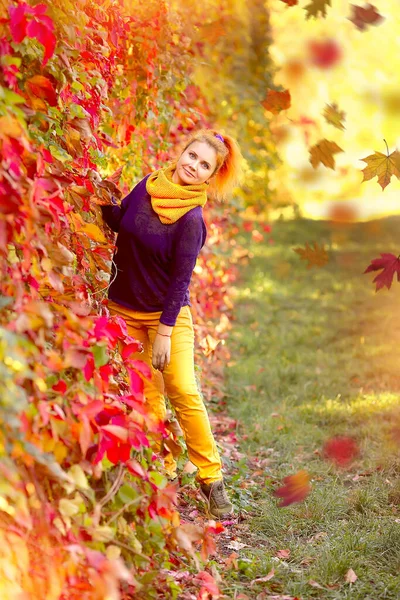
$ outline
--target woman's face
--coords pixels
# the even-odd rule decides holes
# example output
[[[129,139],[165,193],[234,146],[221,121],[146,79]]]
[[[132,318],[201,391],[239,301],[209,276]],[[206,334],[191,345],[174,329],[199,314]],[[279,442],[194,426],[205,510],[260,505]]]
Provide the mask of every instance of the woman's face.
[[[174,182],[182,185],[199,184],[208,181],[216,168],[217,160],[217,152],[206,142],[195,141],[182,153],[178,161],[172,178]]]

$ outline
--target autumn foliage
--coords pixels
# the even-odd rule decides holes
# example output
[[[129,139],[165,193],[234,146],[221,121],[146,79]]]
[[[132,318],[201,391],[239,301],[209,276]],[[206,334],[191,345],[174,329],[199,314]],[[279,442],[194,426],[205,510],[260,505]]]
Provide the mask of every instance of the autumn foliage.
[[[2,158],[0,177],[0,389],[1,551],[1,598],[16,598],[23,589],[31,598],[64,599],[146,597],[150,588],[154,597],[173,597],[182,586],[196,590],[218,589],[211,575],[204,570],[216,527],[201,529],[191,538],[176,511],[176,488],[167,482],[151,448],[154,436],[168,436],[165,425],[150,417],[144,404],[143,380],[151,375],[145,364],[130,357],[141,345],[128,335],[124,321],[108,314],[106,296],[114,238],[103,225],[98,205],[110,202],[112,194],[120,198],[138,178],[170,157],[180,136],[197,125],[206,125],[206,103],[188,77],[191,52],[179,18],[162,2],[152,0],[144,5],[139,2],[30,3],[12,2],[3,11],[0,27],[0,143]],[[209,252],[199,267],[202,273],[197,289],[199,333],[206,340],[207,320],[228,312],[227,287],[235,276],[235,266]],[[220,210],[210,227],[217,248],[225,218]],[[175,569],[183,564],[193,573],[182,581],[175,577]],[[170,122],[178,114],[178,126]],[[123,166],[125,183],[119,180]]]

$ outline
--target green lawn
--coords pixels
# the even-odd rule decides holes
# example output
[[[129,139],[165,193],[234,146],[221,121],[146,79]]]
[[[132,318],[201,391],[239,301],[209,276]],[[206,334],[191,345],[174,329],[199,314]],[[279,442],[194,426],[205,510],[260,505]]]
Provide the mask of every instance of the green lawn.
[[[238,550],[237,565],[227,569],[224,592],[230,599],[244,593],[249,598],[283,597],[372,600],[400,598],[400,285],[396,279],[390,291],[385,289],[376,294],[372,274],[362,275],[369,262],[383,252],[400,253],[400,218],[391,218],[368,223],[342,225],[304,220],[276,222],[273,228],[274,244],[252,242],[248,234],[240,240],[255,255],[242,268],[236,291],[235,318],[228,343],[232,357],[225,370],[226,398],[229,415],[238,420],[237,436],[245,458],[235,465],[227,481],[236,504],[250,513],[248,538],[240,541],[249,544]],[[311,476],[312,491],[304,502],[280,509],[273,492],[285,476],[295,473],[305,468]],[[336,434],[353,436],[359,444],[360,456],[348,467],[342,470],[323,458],[322,448],[325,441]],[[308,269],[293,248],[315,240],[327,245],[330,261],[325,267]],[[268,574],[273,567],[275,572],[270,581],[249,586],[254,579]],[[347,583],[344,576],[352,568],[358,577],[356,583]],[[282,559],[275,556],[282,549],[290,550],[290,558]]]

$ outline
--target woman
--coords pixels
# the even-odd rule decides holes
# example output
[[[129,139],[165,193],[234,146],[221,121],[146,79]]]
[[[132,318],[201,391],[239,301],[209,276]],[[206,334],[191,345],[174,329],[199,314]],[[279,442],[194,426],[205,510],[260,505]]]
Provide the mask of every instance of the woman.
[[[119,204],[102,206],[103,218],[113,231],[118,232],[108,295],[110,313],[124,318],[131,336],[142,342],[145,351],[132,357],[146,362],[151,367],[152,379],[145,381],[144,394],[151,413],[163,421],[166,413],[164,390],[176,412],[179,423],[183,431],[190,461],[198,468],[197,479],[200,485],[200,494],[206,503],[210,517],[219,518],[234,511],[224,488],[220,459],[211,430],[208,415],[196,384],[194,368],[194,333],[188,288],[197,257],[205,241],[207,233],[201,210],[207,201],[207,192],[212,190],[215,197],[225,198],[239,179],[242,156],[237,142],[231,136],[223,136],[212,129],[203,129],[193,134],[186,144],[178,160],[144,177]],[[169,453],[164,462],[170,478],[176,477],[176,463]],[[161,442],[156,450],[161,451]]]

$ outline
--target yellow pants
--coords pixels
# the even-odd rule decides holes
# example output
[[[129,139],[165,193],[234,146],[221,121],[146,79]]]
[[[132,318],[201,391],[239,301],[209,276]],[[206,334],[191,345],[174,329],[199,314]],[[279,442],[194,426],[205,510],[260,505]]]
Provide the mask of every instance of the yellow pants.
[[[158,326],[161,312],[143,312],[135,311],[109,300],[108,305],[111,314],[120,316],[125,320],[129,335],[143,343],[144,352],[130,355],[131,357],[146,362],[150,367],[152,374],[151,380],[145,380],[144,387],[145,399],[151,414],[164,421],[166,414],[164,390],[174,409],[184,435],[190,461],[198,468],[197,480],[207,483],[222,479],[221,462],[211,429],[207,412],[197,386],[194,369],[194,331],[190,306],[182,306],[172,331],[171,342],[171,362],[162,372],[152,368],[152,349]],[[164,460],[166,470],[172,478],[176,472],[176,463],[170,453]],[[161,441],[154,451],[159,452],[161,448]]]

